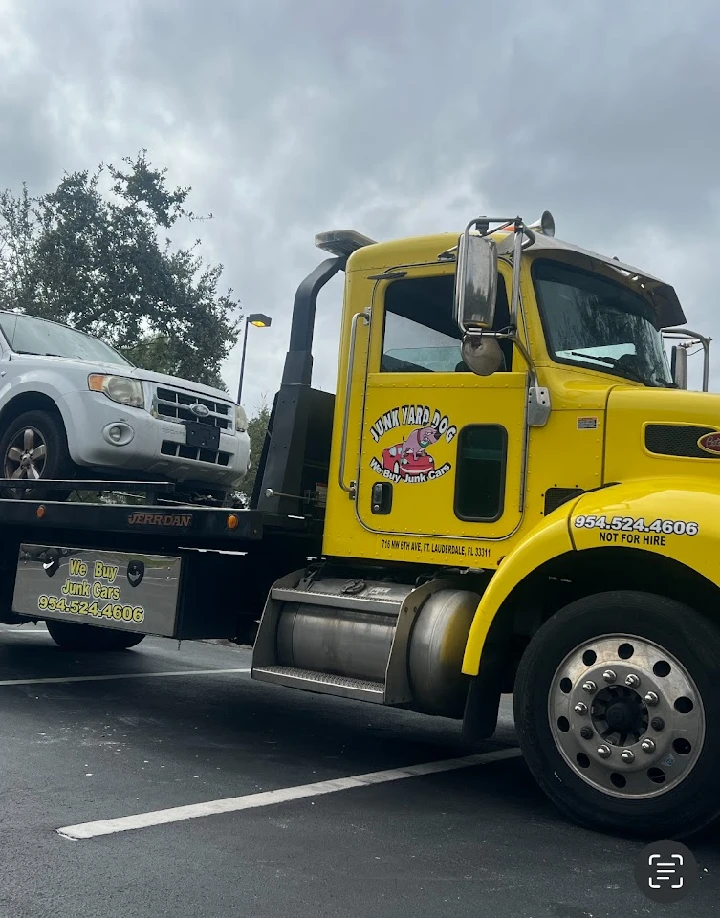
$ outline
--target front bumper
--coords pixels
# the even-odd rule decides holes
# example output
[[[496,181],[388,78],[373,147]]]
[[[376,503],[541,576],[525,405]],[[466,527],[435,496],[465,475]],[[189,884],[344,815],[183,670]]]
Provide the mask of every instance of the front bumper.
[[[59,407],[66,427],[70,456],[77,465],[88,467],[101,467],[140,472],[154,476],[162,476],[180,482],[196,482],[222,488],[232,488],[239,485],[247,472],[251,440],[246,432],[238,432],[231,428],[220,432],[220,443],[217,451],[191,449],[185,446],[186,432],[183,424],[155,417],[146,410],[115,404],[102,393],[87,391],[70,393],[59,401]],[[120,443],[112,442],[107,435],[108,428],[117,423],[125,431]]]

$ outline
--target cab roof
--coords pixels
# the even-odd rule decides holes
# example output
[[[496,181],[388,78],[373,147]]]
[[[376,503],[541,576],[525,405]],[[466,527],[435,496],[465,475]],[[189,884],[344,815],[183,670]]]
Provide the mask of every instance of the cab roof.
[[[637,292],[648,297],[655,307],[661,328],[685,325],[686,317],[674,288],[670,285],[640,269],[609,257],[541,233],[535,233],[535,243],[525,251],[534,257],[542,256],[551,257],[563,254],[575,256],[572,262],[591,271],[596,271],[599,265],[609,268],[631,287],[637,288]],[[444,233],[424,236],[410,237],[365,245],[351,254],[347,264],[346,271],[370,271],[381,272],[389,269],[413,264],[436,263],[440,260],[440,255],[456,248],[460,233]],[[509,233],[492,233],[492,238],[499,244],[508,238]]]

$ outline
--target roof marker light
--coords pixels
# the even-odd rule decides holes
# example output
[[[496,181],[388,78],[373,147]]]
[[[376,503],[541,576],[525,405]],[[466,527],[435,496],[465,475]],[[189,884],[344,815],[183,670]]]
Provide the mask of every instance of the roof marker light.
[[[315,238],[315,247],[338,256],[348,256],[359,249],[376,243],[376,241],[354,230],[334,230],[317,234]]]

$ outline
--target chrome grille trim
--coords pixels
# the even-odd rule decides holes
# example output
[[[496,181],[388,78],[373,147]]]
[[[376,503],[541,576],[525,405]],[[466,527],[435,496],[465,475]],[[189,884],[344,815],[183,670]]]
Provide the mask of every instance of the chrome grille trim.
[[[161,419],[180,424],[187,422],[205,424],[218,427],[229,432],[233,431],[234,423],[233,406],[204,395],[197,394],[172,386],[159,384],[154,386],[153,401],[153,413]],[[189,407],[196,404],[202,405],[208,410],[208,414],[203,417],[196,415]]]

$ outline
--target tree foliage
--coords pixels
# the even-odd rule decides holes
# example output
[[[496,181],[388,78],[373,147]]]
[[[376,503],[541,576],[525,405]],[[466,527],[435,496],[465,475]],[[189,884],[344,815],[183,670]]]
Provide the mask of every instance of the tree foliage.
[[[245,507],[249,505],[253,489],[268,426],[270,420],[271,410],[268,406],[263,395],[261,403],[253,417],[248,421],[248,431],[251,441],[250,459],[251,463],[250,469],[239,490],[240,498]]]
[[[167,188],[166,169],[153,169],[143,150],[134,158],[124,158],[122,168],[100,165],[93,174],[87,170],[66,174],[53,192],[32,198],[25,185],[17,196],[10,189],[0,193],[0,300],[3,307],[60,321],[103,338],[140,366],[223,387],[219,367],[236,340],[238,303],[232,299],[232,291],[218,292],[223,266],[207,266],[198,252],[200,239],[188,248],[174,247],[165,233],[179,222],[199,219],[185,207],[190,188]]]

